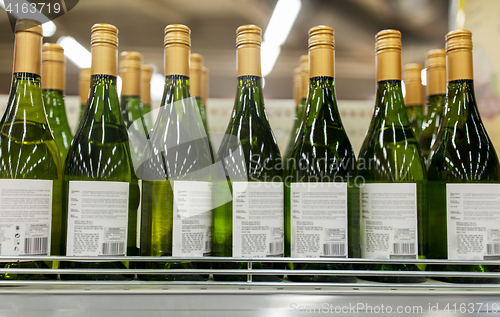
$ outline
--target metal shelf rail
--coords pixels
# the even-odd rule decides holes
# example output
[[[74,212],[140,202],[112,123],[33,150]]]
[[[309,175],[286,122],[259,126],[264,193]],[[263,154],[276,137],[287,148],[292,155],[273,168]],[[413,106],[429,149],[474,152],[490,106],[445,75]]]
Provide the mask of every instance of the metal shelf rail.
[[[0,268],[0,274],[44,275],[81,274],[105,275],[126,274],[134,275],[143,274],[194,275],[207,274],[247,274],[247,280],[240,282],[227,282],[215,281],[212,277],[207,281],[144,281],[136,279],[123,281],[111,280],[62,280],[58,279],[36,280],[0,280],[0,316],[90,316],[95,317],[115,315],[126,316],[221,316],[309,316],[313,314],[327,314],[364,316],[381,315],[410,316],[484,316],[500,315],[500,284],[455,284],[437,281],[433,279],[446,276],[465,277],[500,278],[500,272],[426,271],[410,271],[326,270],[294,270],[293,275],[318,275],[357,276],[359,281],[351,283],[292,282],[286,278],[281,282],[257,282],[252,279],[254,275],[285,275],[291,271],[283,269],[254,269],[254,262],[288,263],[314,263],[391,264],[398,263],[428,265],[497,265],[500,269],[500,261],[401,260],[338,259],[334,258],[224,258],[214,257],[192,258],[156,257],[99,257],[98,261],[161,262],[246,262],[246,269],[163,269],[159,270],[137,269],[50,269]],[[364,281],[362,277],[397,276],[424,276],[428,278],[425,283],[405,283],[395,284]],[[89,257],[24,257],[23,261],[61,262],[66,261],[89,261]],[[20,257],[0,257],[0,262],[18,262]]]

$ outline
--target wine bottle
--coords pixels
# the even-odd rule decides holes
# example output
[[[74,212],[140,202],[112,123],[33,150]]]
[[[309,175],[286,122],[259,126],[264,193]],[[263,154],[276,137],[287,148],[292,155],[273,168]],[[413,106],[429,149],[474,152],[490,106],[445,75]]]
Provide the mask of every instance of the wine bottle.
[[[496,260],[500,255],[500,247],[498,236],[500,203],[500,168],[497,154],[482,122],[476,103],[473,80],[472,43],[472,32],[464,30],[451,32],[446,35],[447,77],[447,100],[440,128],[428,163],[429,189],[429,209],[428,257],[432,259],[467,260]],[[441,266],[433,265],[430,269],[435,270],[473,272],[500,272],[500,265],[466,265],[462,266],[450,265]],[[500,278],[444,277],[444,281],[462,283],[500,283]]]
[[[298,121],[299,113],[299,109],[301,105],[301,88],[302,84],[300,72],[300,67],[294,68],[293,85],[293,94],[295,106],[295,114],[293,119],[293,123],[291,131],[289,140],[284,153],[285,158],[289,157],[295,143],[295,139],[298,134],[298,130],[300,127],[301,122]]]
[[[213,153],[207,127],[206,118],[205,106],[203,103],[203,91],[205,85],[203,75],[203,58],[200,54],[192,53],[190,57],[190,71],[189,69],[190,77],[190,85],[191,95],[196,98],[197,105],[203,125],[207,139],[208,144],[210,148],[210,152],[213,160]]]
[[[361,257],[373,259],[415,259],[424,255],[423,244],[423,218],[426,208],[425,190],[426,172],[422,155],[411,128],[405,109],[401,84],[401,33],[396,30],[383,30],[376,34],[376,54],[377,86],[374,113],[358,158],[357,169],[357,182],[365,181],[360,187],[360,221]],[[379,265],[366,265],[365,270],[418,271],[418,266],[411,264],[383,264]],[[423,282],[425,278],[417,277],[381,276],[363,278],[385,282]]]
[[[49,43],[45,43],[42,48],[42,93],[48,122],[59,150],[62,165],[64,165],[66,156],[72,137],[67,118],[66,113],[64,97],[65,87],[65,63],[64,50],[60,45]]]
[[[206,110],[208,94],[209,72],[208,68],[204,66],[202,66],[201,75],[201,106],[200,110],[203,123],[205,127],[205,130],[209,139],[210,139],[210,135],[208,126],[207,115],[207,110]]]
[[[423,86],[421,82],[421,75],[422,67],[418,64],[407,64],[403,69],[403,78],[406,90],[406,94],[404,100],[406,107],[407,116],[413,131],[417,140],[419,140],[422,129],[424,119],[423,102]]]
[[[424,123],[419,143],[425,160],[427,161],[432,148],[435,142],[443,114],[446,97],[446,54],[445,50],[440,49],[436,49],[428,52],[426,56],[427,80],[427,112],[425,116]]]
[[[128,128],[137,120],[143,120],[143,115],[141,107],[141,76],[142,54],[131,51],[125,51],[120,54],[119,72],[122,79],[122,87],[120,104],[122,116],[126,127]]]
[[[117,62],[118,28],[109,24],[96,24],[92,27],[91,44],[92,61],[90,93],[84,116],[68,151],[64,172],[64,184],[65,190],[63,199],[66,240],[66,255],[90,257],[88,262],[67,261],[63,263],[65,268],[116,268],[125,269],[127,264],[120,261],[110,262],[95,260],[99,256],[132,256],[137,254],[136,243],[136,221],[139,198],[139,190],[136,177],[133,169],[127,130],[120,111],[116,85],[117,79]],[[126,274],[61,274],[62,279],[122,280],[133,277]]]
[[[141,66],[141,92],[142,112],[144,116],[146,127],[150,132],[152,128],[154,123],[151,113],[150,115],[151,110],[151,80],[154,70],[152,66],[144,64]]]
[[[216,161],[222,163],[226,176],[214,183],[214,214],[213,255],[225,257],[256,257],[283,256],[283,186],[282,177],[283,169],[279,149],[268,120],[264,106],[260,59],[261,29],[254,25],[242,25],[237,30],[237,93],[231,118],[216,157]],[[231,269],[248,267],[246,262],[228,263],[213,263],[213,267]],[[248,275],[213,275],[216,280],[225,280],[246,281]],[[271,276],[253,275],[253,281],[280,281],[282,276]],[[258,262],[253,264],[254,269],[283,267],[270,263]]]
[[[292,129],[292,133],[289,140],[284,157],[286,159],[290,157],[290,154],[296,142],[296,140],[300,132],[301,125],[307,99],[307,95],[309,90],[309,55],[302,55],[300,58],[300,83],[299,96],[300,102],[296,109],[296,115],[294,119],[294,126]]]
[[[80,120],[83,118],[87,103],[88,98],[89,96],[91,72],[91,68],[81,68],[79,74],[79,86],[80,108],[80,114],[79,116]]]
[[[142,179],[143,197],[141,216],[141,254],[145,256],[201,257],[210,255],[211,249],[212,215],[212,187],[210,175],[205,173],[213,163],[207,141],[203,136],[203,127],[195,99],[191,97],[189,72],[190,54],[190,30],[186,25],[172,24],[165,27],[165,86],[159,114],[150,137],[154,146],[152,158],[141,166],[139,175]],[[175,269],[206,268],[201,263],[188,261],[176,262],[151,262],[141,264],[145,269]],[[138,277],[147,280],[206,280],[209,275],[197,275],[145,274]]]
[[[15,30],[14,61],[12,83],[7,106],[0,123],[0,201],[0,220],[2,240],[0,251],[0,256],[19,256],[20,260],[15,263],[2,261],[1,265],[5,268],[48,268],[43,261],[30,261],[28,256],[61,255],[61,193],[62,173],[59,153],[47,120],[43,103],[40,77],[41,71],[42,28],[39,22],[27,19],[21,19],[16,22]],[[0,279],[44,279],[42,275],[2,273]]]
[[[327,26],[318,26],[309,29],[309,93],[299,135],[286,166],[285,193],[285,255],[298,258],[321,257],[344,258],[358,256],[359,240],[359,230],[355,230],[353,226],[360,214],[354,210],[350,201],[359,198],[356,191],[352,190],[356,173],[355,155],[340,118],[335,95],[334,82],[334,30]],[[290,280],[304,282],[354,282],[357,278],[349,276],[339,276],[297,275],[287,274]],[[352,270],[352,264],[311,264],[289,263],[290,270],[313,269]]]

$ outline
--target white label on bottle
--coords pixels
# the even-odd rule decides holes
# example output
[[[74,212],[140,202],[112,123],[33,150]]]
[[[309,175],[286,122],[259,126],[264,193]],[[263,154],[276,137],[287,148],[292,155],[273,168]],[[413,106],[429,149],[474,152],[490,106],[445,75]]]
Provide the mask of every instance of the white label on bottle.
[[[291,229],[291,257],[339,257],[343,258],[347,257],[347,183],[290,183]]]
[[[138,180],[139,196],[139,204],[137,212],[137,218],[136,237],[136,248],[139,249],[140,249],[141,226],[142,204],[142,199],[143,201],[142,192],[142,180],[140,179]]]
[[[50,255],[51,222],[52,208],[53,181],[51,180],[0,179],[0,255],[5,256],[30,255]]]
[[[173,181],[172,184],[174,198],[173,209],[173,238],[172,256],[197,257],[210,255],[211,249],[212,225],[212,184],[209,182],[193,181]]]
[[[283,256],[284,248],[284,228],[283,183],[277,182],[233,182],[233,200],[232,204],[233,208],[233,240],[232,251],[233,257],[254,257]]]
[[[500,259],[500,184],[446,184],[447,210],[447,230],[448,252],[448,259],[453,260],[493,260]]]
[[[67,243],[66,254],[69,256],[105,256],[126,255],[127,247],[127,235],[129,200],[129,182],[81,181],[69,181],[68,210]]]
[[[416,183],[374,183],[370,184],[365,184],[360,188],[361,210],[360,214],[361,220],[361,252],[362,258],[381,259],[416,259],[418,252],[417,209],[417,190]]]

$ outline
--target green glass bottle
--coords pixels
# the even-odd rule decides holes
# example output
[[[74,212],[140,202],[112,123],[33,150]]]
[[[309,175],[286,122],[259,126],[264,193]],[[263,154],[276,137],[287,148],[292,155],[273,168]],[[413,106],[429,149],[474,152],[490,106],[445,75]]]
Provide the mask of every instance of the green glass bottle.
[[[213,162],[213,152],[210,140],[206,118],[206,114],[203,95],[205,83],[203,81],[204,78],[203,73],[203,58],[200,54],[192,53],[190,56],[190,85],[191,95],[196,98],[197,105],[203,125],[206,135],[212,158]]]
[[[123,119],[127,128],[128,128],[137,120],[143,121],[143,115],[141,107],[141,75],[142,53],[125,51],[120,54],[119,72],[122,79],[122,87],[120,105]]]
[[[210,140],[210,133],[208,124],[207,113],[207,108],[206,110],[207,105],[208,93],[209,75],[209,71],[207,67],[203,66],[202,65],[201,74],[201,103],[200,110],[201,116],[209,142]]]
[[[358,180],[365,182],[360,188],[360,224],[361,254],[362,258],[381,259],[416,259],[424,256],[423,232],[426,207],[425,191],[426,171],[422,155],[407,118],[401,87],[401,33],[396,30],[384,30],[376,34],[377,90],[373,116],[358,158],[357,169]],[[418,271],[418,266],[411,264],[377,264],[363,267],[367,270]],[[379,276],[381,277],[362,277],[370,280],[399,283],[404,282],[422,282],[426,278],[418,277]]]
[[[497,233],[500,226],[499,208],[500,196],[500,168],[497,154],[480,118],[475,98],[473,80],[472,47],[472,35],[470,31],[463,30],[449,32],[446,37],[447,71],[447,102],[435,145],[432,150],[428,166],[429,188],[429,209],[428,257],[432,259],[467,260],[497,260],[500,256],[500,246]],[[470,272],[500,272],[500,265],[447,265],[443,266],[433,265],[428,269],[435,270]],[[444,281],[460,283],[499,283],[500,278],[444,277]]]
[[[307,99],[307,95],[309,90],[309,59],[308,55],[302,55],[300,58],[300,71],[297,80],[297,85],[298,103],[296,107],[296,113],[294,119],[294,123],[292,129],[292,133],[290,137],[289,142],[286,148],[284,158],[289,158],[292,151],[296,142],[297,137],[301,131],[301,125]]]
[[[42,48],[42,91],[47,118],[58,147],[62,165],[64,165],[67,153],[72,137],[67,118],[64,99],[65,85],[65,64],[64,49],[59,45],[51,43],[45,43]]]
[[[416,139],[419,140],[424,120],[423,95],[423,86],[421,82],[421,75],[422,67],[418,64],[407,64],[403,69],[403,78],[406,90],[406,94],[404,99],[408,118]]]
[[[80,114],[79,116],[80,120],[83,118],[85,110],[87,105],[87,101],[89,96],[90,85],[91,75],[91,68],[81,68],[79,74],[79,86],[80,108]]]
[[[210,175],[204,173],[213,163],[207,141],[203,136],[203,127],[196,102],[190,95],[189,65],[190,61],[190,30],[186,25],[172,24],[165,27],[165,86],[159,113],[151,137],[153,146],[151,159],[141,165],[138,175],[142,180],[141,241],[141,254],[145,256],[172,257],[201,257],[210,255],[212,223],[212,187]],[[140,264],[144,269],[185,269],[208,268],[201,263],[188,261],[176,262],[151,262]],[[209,275],[199,275],[146,274],[138,276],[141,280],[207,280]],[[189,205],[190,201],[198,203]]]
[[[295,112],[293,120],[293,123],[288,143],[284,151],[284,157],[286,158],[290,155],[291,149],[295,143],[295,133],[300,126],[300,122],[298,122],[299,110],[300,105],[301,107],[300,98],[301,79],[300,74],[300,67],[294,68],[293,85],[293,94],[295,106]]]
[[[235,103],[230,121],[216,157],[216,161],[222,163],[225,174],[214,183],[214,219],[213,252],[214,256],[231,257],[256,257],[283,256],[283,186],[282,177],[283,169],[279,149],[273,134],[265,111],[263,98],[260,57],[261,29],[254,25],[242,25],[237,30],[237,77],[238,83]],[[219,263],[213,263],[213,268],[228,269],[247,269],[247,263]],[[216,280],[247,281],[247,275],[213,275]],[[253,269],[264,269],[283,268],[272,263],[258,262],[253,264]],[[279,281],[283,276],[271,276],[253,275],[253,281]]]
[[[356,165],[354,153],[344,128],[338,111],[334,87],[334,30],[327,26],[318,26],[309,30],[309,92],[300,132],[295,145],[286,165],[285,192],[285,256],[304,258],[308,257],[327,257],[338,258],[359,257],[359,232],[353,225],[360,214],[353,208],[352,200],[360,198],[354,189],[355,169]],[[290,280],[302,282],[355,282],[357,278],[352,276],[318,275],[307,276],[287,274]],[[311,269],[352,270],[352,264],[311,264],[289,263],[288,267],[292,270]]]
[[[41,62],[42,28],[39,22],[22,18],[16,22],[15,33],[13,79],[7,106],[0,123],[0,201],[0,220],[2,240],[0,247],[0,256],[18,256],[22,258],[26,256],[61,255],[61,195],[62,171],[58,149],[46,118],[42,97],[41,82]],[[42,261],[21,260],[13,263],[2,262],[3,268],[48,268],[47,264]],[[44,279],[43,275],[1,273],[0,279]]]
[[[141,67],[141,93],[142,111],[147,129],[151,131],[154,123],[151,115],[147,115],[151,112],[151,80],[154,70],[152,66],[144,64]]]
[[[82,262],[68,261],[60,263],[63,268],[105,268],[124,269],[128,267],[128,262],[110,262],[95,260],[99,256],[137,256],[136,240],[137,212],[139,201],[139,188],[132,164],[128,135],[120,110],[117,92],[117,62],[118,30],[115,26],[107,24],[95,24],[92,28],[91,42],[92,50],[91,88],[85,114],[68,151],[64,174],[64,209],[66,256],[89,256],[89,261]],[[120,274],[99,274],[61,274],[61,279],[119,280],[130,279],[134,275]]]
[[[436,137],[439,129],[444,109],[446,98],[446,54],[445,50],[440,49],[436,49],[428,52],[426,56],[427,80],[427,112],[425,118],[419,143],[425,160],[429,160],[429,155],[433,146],[436,141]]]

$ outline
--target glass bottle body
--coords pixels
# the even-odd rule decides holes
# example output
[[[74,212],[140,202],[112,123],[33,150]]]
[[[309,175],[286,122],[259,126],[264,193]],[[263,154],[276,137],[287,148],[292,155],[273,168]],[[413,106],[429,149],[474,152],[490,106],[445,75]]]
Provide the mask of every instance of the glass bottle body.
[[[143,115],[141,107],[141,103],[140,96],[122,96],[120,104],[122,116],[126,127],[130,127],[136,120],[143,120]]]
[[[427,163],[431,151],[433,146],[436,141],[437,133],[438,133],[442,118],[446,99],[446,95],[433,95],[429,97],[427,103],[427,114],[426,114],[422,131],[419,142],[424,158]]]
[[[62,166],[64,164],[69,147],[72,139],[72,136],[67,119],[63,91],[47,89],[42,92],[47,119],[53,135],[58,147]]]
[[[482,123],[476,104],[472,80],[456,80],[448,83],[447,94],[447,102],[435,144],[428,164],[429,186],[429,206],[428,257],[432,259],[449,259],[448,240],[447,184],[498,184],[500,180],[500,168],[498,158],[495,150]],[[450,265],[433,265],[428,268],[434,270],[473,272],[500,272],[500,265],[466,265],[462,266]],[[498,283],[500,279],[492,278],[445,277],[441,279],[448,282],[463,283]]]
[[[288,144],[285,150],[285,155],[282,157],[286,158],[289,158],[291,153],[293,150],[295,143],[296,139],[301,131],[300,130],[306,103],[307,99],[308,98],[305,98],[301,99],[300,103],[296,109],[296,110],[290,137]]]
[[[309,92],[303,119],[301,123],[298,137],[286,165],[285,178],[285,256],[291,256],[292,232],[292,209],[291,184],[296,183],[330,183],[334,182],[345,183],[347,192],[346,202],[347,210],[346,219],[347,229],[347,250],[346,257],[359,257],[359,211],[356,207],[356,201],[360,195],[354,185],[356,164],[355,156],[341,121],[337,107],[334,89],[334,79],[330,77],[315,77],[310,79]],[[326,276],[308,276],[287,274],[290,280],[302,282],[356,282],[356,277]],[[315,264],[289,263],[288,268],[292,270],[311,269],[328,269],[333,270],[352,269],[352,264]],[[323,229],[333,231],[332,227]]]
[[[426,204],[426,171],[420,149],[413,133],[406,114],[401,87],[401,81],[397,80],[378,81],[375,109],[369,129],[359,154],[357,168],[357,177],[364,182],[363,186],[367,184],[400,183],[415,183],[416,200],[417,238],[418,255],[419,259],[425,255],[424,232],[427,211]],[[420,270],[416,265],[408,264],[382,264],[374,265],[359,266],[363,269],[370,270],[416,271]],[[406,283],[411,282],[423,282],[426,278],[418,277],[372,277],[368,279],[384,282]],[[363,209],[361,205],[359,213],[363,214]]]
[[[410,123],[411,127],[416,139],[419,140],[421,133],[424,121],[424,118],[423,105],[408,105],[410,106],[406,106],[406,111],[409,123]]]

